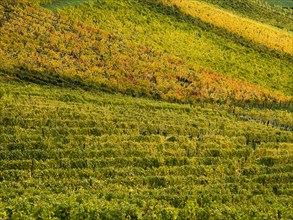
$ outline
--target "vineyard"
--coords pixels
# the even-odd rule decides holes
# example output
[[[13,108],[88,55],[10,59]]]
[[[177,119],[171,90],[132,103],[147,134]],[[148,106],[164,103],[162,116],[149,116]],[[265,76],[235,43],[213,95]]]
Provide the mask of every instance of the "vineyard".
[[[279,6],[280,2],[285,2],[286,0],[282,1],[274,0],[251,0],[247,1],[239,0],[228,1],[224,0],[201,0],[202,2],[206,2],[217,6],[229,11],[237,14],[244,17],[256,20],[269,25],[288,30],[292,32],[293,30],[293,24],[292,11],[284,9],[282,10],[279,8],[276,9],[267,3],[275,3]]]
[[[0,208],[0,216],[5,218],[20,219],[38,218],[45,219],[63,218],[74,219],[176,219],[221,219],[232,218],[247,219],[254,218],[289,219],[293,217],[292,208],[288,207],[293,191],[292,185],[293,153],[292,114],[285,111],[260,111],[254,112],[240,108],[233,110],[222,110],[204,107],[168,103],[108,94],[100,92],[86,92],[82,86],[74,89],[66,87],[66,81],[63,88],[51,85],[46,87],[26,82],[22,82],[3,73],[1,78],[0,159],[0,196],[2,200]],[[275,121],[269,121],[276,116]]]
[[[56,0],[2,0],[0,6],[0,219],[184,219],[293,219],[293,171],[293,61],[292,11],[268,5],[261,1],[248,0],[236,5],[238,1],[122,0]],[[247,7],[252,7],[252,17],[247,17]]]
[[[123,0],[104,0],[102,8],[100,2],[90,4],[86,4],[59,12],[71,20],[82,21],[91,24],[98,28],[113,34],[117,34],[121,39],[130,41],[145,47],[155,49],[170,54],[179,58],[196,69],[204,69],[244,81],[259,85],[266,88],[280,90],[286,94],[292,95],[293,87],[292,79],[293,75],[292,56],[272,50],[225,30],[180,12],[175,6],[162,4],[161,0],[138,1],[131,0],[127,1]],[[112,5],[120,5],[116,8]]]
[[[218,75],[210,71],[187,64],[182,60],[172,55],[146,47],[141,46],[90,26],[83,25],[79,23],[73,24],[52,15],[42,14],[33,7],[26,6],[23,10],[8,8],[12,11],[3,15],[3,24],[1,30],[3,44],[1,53],[3,54],[2,66],[9,71],[11,67],[42,72],[43,71],[50,71],[96,83],[104,87],[137,96],[153,96],[172,101],[191,102],[197,100],[211,100],[212,102],[244,104],[261,105],[290,106],[291,99],[279,93],[272,93],[267,90],[242,82]],[[31,31],[33,26],[36,31]],[[18,59],[13,59],[16,55]]]
[[[175,6],[182,12],[219,27],[229,30],[229,31],[240,35],[246,38],[250,39],[273,49],[279,50],[286,53],[293,54],[293,50],[292,46],[293,42],[293,35],[289,33],[280,31],[259,23],[236,16],[235,15],[216,8],[212,6],[191,0],[182,1],[174,0],[167,0],[163,2],[165,2]]]

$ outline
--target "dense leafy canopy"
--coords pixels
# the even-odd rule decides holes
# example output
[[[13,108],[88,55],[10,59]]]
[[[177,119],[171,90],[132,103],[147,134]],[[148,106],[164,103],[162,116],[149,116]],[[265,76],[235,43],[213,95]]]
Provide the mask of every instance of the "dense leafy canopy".
[[[293,174],[293,117],[292,110],[293,74],[290,19],[290,11],[269,6],[254,0],[237,1],[123,0],[56,0],[1,0],[0,6],[0,219],[292,219]],[[206,15],[206,8],[221,18],[230,18],[219,22],[215,17]],[[240,17],[247,16],[248,7],[252,7],[254,21]],[[272,34],[267,39],[253,31]],[[276,42],[281,35],[288,41]],[[281,30],[269,25],[280,26]]]

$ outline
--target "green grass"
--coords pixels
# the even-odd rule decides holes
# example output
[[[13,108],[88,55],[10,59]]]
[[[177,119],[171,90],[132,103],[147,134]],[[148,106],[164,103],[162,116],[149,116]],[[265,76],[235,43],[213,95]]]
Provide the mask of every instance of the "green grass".
[[[49,9],[55,11],[58,9],[60,9],[71,6],[76,6],[80,4],[82,4],[90,1],[88,0],[57,0],[50,3],[44,3],[43,5],[44,7]]]
[[[240,109],[232,111],[223,108],[173,104],[145,99],[128,97],[117,94],[109,94],[62,79],[62,87],[41,80],[37,81],[29,75],[23,80],[1,73],[0,81],[0,218],[27,219],[40,217],[44,219],[62,218],[77,219],[153,219],[155,215],[159,219],[205,219],[216,218],[220,219],[235,218],[274,218],[279,215],[288,220],[293,214],[289,206],[293,189],[292,180],[292,144],[293,140],[292,125],[283,125],[292,119],[292,114],[285,111],[250,110]],[[281,120],[278,124],[273,124],[274,120]]]
[[[266,0],[267,2],[271,4],[276,5],[283,7],[293,8],[293,1],[291,0]]]

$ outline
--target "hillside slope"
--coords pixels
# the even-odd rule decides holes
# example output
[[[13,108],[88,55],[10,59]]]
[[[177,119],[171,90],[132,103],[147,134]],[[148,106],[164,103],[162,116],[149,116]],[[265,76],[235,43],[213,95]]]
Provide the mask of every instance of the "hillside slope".
[[[286,55],[270,49],[224,29],[216,27],[197,18],[192,17],[183,13],[177,7],[165,5],[164,1],[152,0],[142,1],[106,0],[102,2],[97,1],[90,4],[86,4],[73,8],[66,9],[60,13],[70,18],[71,20],[82,21],[92,24],[101,29],[113,34],[116,34],[123,39],[138,43],[139,45],[166,52],[173,55],[198,68],[204,68],[210,71],[215,72],[265,87],[282,91],[283,93],[292,95],[293,88],[292,77],[293,79],[292,55]]]
[[[104,93],[97,91],[87,92],[83,86],[73,86],[72,82],[61,79],[63,87],[55,86],[45,81],[41,84],[30,83],[2,73],[0,80],[1,95],[0,102],[0,196],[0,217],[16,219],[29,219],[33,218],[52,219],[182,219],[277,218],[290,219],[293,215],[290,205],[292,193],[293,130],[292,112],[280,111],[211,108],[161,102]],[[36,80],[27,74],[26,80]]]
[[[283,13],[290,14],[290,10],[272,8],[254,0],[244,0],[240,5],[234,5],[232,0],[223,1],[129,0],[1,0],[0,6],[0,219],[186,219],[292,219],[293,171],[293,58],[290,45],[292,38],[289,25],[291,17],[285,18]],[[276,34],[264,41],[262,34],[246,35],[245,30],[240,28],[233,29],[240,24],[249,24],[246,30],[269,32]],[[225,21],[221,23],[212,16],[207,15],[216,11]],[[253,5],[251,19],[247,19],[246,5]],[[287,42],[276,42],[280,36],[286,37]],[[260,19],[262,11],[268,13]]]
[[[203,21],[237,34],[243,37],[254,41],[264,45],[270,48],[274,49],[293,55],[293,34],[273,28],[258,22],[256,22],[250,19],[245,19],[240,17],[236,15],[215,7],[211,5],[206,4],[192,0],[179,1],[177,0],[167,0],[165,4],[177,7],[181,12],[192,16],[198,18]]]
[[[74,22],[69,18],[52,14],[40,8],[25,5],[21,8],[2,5],[3,15],[1,31],[2,39],[2,45],[0,52],[3,58],[1,64],[2,70],[15,71],[20,68],[28,70],[41,71],[51,71],[90,82],[92,81],[102,86],[122,92],[134,95],[140,95],[158,97],[166,100],[188,102],[192,102],[200,100],[209,100],[213,102],[228,103],[232,102],[241,105],[245,103],[252,103],[252,105],[289,105],[291,98],[276,92],[221,75],[199,66],[200,62],[192,63],[184,57],[187,53],[182,56],[175,56],[173,52],[163,51],[165,44],[159,49],[154,49],[145,43],[141,43],[117,34],[111,34],[90,25]],[[265,73],[272,78],[276,78],[280,84],[275,83],[274,87],[285,85],[281,90],[291,92],[292,73],[287,73],[293,66],[288,64],[293,57],[284,54],[284,58],[271,58],[282,63],[273,67],[267,60],[265,64],[271,66],[272,70],[277,69],[272,75]],[[262,76],[252,78],[261,83]],[[208,48],[218,57],[218,51]],[[76,10],[85,10],[81,5]],[[95,10],[99,10],[99,8],[87,5]],[[194,55],[190,53],[193,59],[199,59]],[[225,67],[229,61],[224,59]],[[204,44],[209,45],[209,40]],[[248,74],[241,77],[249,77]],[[263,81],[269,81],[268,77]],[[5,14],[5,10],[10,11]]]
[[[213,4],[225,9],[231,11],[244,17],[256,20],[261,22],[267,24],[280,28],[285,29],[292,32],[293,30],[293,15],[292,10],[280,9],[268,4],[269,3],[277,5],[288,5],[287,0],[280,0],[282,1],[274,0],[201,0],[201,1]],[[292,6],[292,1],[291,4]]]

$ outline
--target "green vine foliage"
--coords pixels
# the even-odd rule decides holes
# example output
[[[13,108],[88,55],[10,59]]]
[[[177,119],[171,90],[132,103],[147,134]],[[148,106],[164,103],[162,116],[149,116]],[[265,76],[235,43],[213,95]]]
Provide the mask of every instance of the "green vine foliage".
[[[70,8],[66,6],[68,1],[52,1],[2,0],[0,4],[0,215],[0,219],[203,219],[292,219],[293,165],[292,56],[263,46],[179,12],[177,7],[170,7],[160,0],[97,0],[81,3],[73,0]],[[254,19],[261,15],[259,9],[270,10],[286,31],[288,22],[281,14],[283,9],[255,6]],[[232,5],[232,1],[217,1],[219,6],[245,14],[246,7]],[[267,16],[261,21],[271,25]],[[255,5],[257,1],[240,1],[248,3]]]
[[[74,84],[70,78],[56,78],[55,84],[52,76],[48,76],[50,81],[46,83],[45,74],[38,79],[27,77],[22,79],[2,72],[0,80],[0,86],[5,93],[0,100],[0,218],[25,219],[175,219],[279,218],[290,219],[293,213],[288,206],[291,200],[292,184],[292,149],[293,135],[292,114],[284,110],[269,110],[222,107],[210,105],[175,104],[102,92],[86,85]]]

